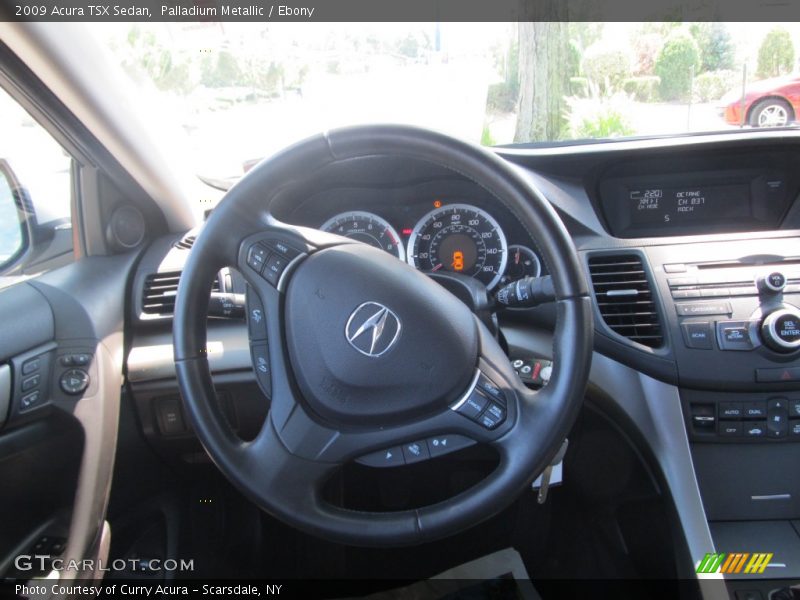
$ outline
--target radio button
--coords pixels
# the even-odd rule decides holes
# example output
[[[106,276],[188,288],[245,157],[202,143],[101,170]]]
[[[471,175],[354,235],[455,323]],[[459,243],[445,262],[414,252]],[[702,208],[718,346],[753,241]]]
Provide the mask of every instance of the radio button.
[[[713,345],[711,337],[711,331],[709,322],[690,322],[688,323],[683,323],[682,327],[685,343],[688,348],[699,349],[712,349]]]
[[[676,311],[679,316],[700,316],[724,314],[732,314],[731,304],[728,302],[698,302],[696,303],[678,303],[675,305]]]

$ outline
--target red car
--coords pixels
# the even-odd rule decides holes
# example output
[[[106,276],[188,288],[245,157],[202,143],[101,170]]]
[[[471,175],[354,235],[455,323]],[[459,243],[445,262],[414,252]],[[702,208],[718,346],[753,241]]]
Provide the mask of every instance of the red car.
[[[719,112],[720,116],[729,124],[733,125],[748,124],[753,127],[776,127],[785,126],[795,121],[800,110],[800,76],[788,76],[768,79],[748,84],[744,98],[744,120],[742,120],[742,100],[740,88],[733,90],[722,97]]]

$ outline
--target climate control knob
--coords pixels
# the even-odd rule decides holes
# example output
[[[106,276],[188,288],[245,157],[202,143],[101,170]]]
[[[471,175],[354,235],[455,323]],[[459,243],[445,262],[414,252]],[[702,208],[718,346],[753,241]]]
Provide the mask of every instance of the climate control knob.
[[[764,319],[762,323],[761,330],[762,338],[767,346],[776,351],[786,353],[800,349],[800,310],[794,309],[780,309],[768,314]]]

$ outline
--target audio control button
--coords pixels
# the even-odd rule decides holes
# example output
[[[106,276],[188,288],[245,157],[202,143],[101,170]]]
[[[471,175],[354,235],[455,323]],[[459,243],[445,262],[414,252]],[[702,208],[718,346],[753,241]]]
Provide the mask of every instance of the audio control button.
[[[761,329],[762,336],[766,344],[772,349],[778,352],[788,353],[800,349],[800,311],[797,309],[788,309],[784,308],[773,312],[769,314],[764,318]]]

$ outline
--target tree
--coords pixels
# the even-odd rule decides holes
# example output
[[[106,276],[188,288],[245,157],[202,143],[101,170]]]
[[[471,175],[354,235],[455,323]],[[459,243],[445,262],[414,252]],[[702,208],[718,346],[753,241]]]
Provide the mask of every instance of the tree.
[[[786,74],[792,70],[795,56],[794,46],[789,33],[784,28],[774,28],[766,35],[759,49],[757,65],[757,74],[759,78],[775,77]]]
[[[568,93],[568,74],[564,66],[568,60],[568,45],[569,37],[566,19],[558,21],[523,21],[519,23],[519,48],[520,94],[519,109],[514,139],[518,142],[555,140],[563,138],[565,127],[565,98]]]
[[[686,31],[678,30],[670,36],[662,49],[656,61],[655,72],[660,79],[660,94],[665,101],[686,99],[690,92],[693,74],[699,69],[699,54],[696,42]]]
[[[698,46],[700,54],[700,65],[701,71],[731,70],[734,66],[735,48],[731,36],[725,24],[718,22],[699,22],[691,25],[690,31]]]

